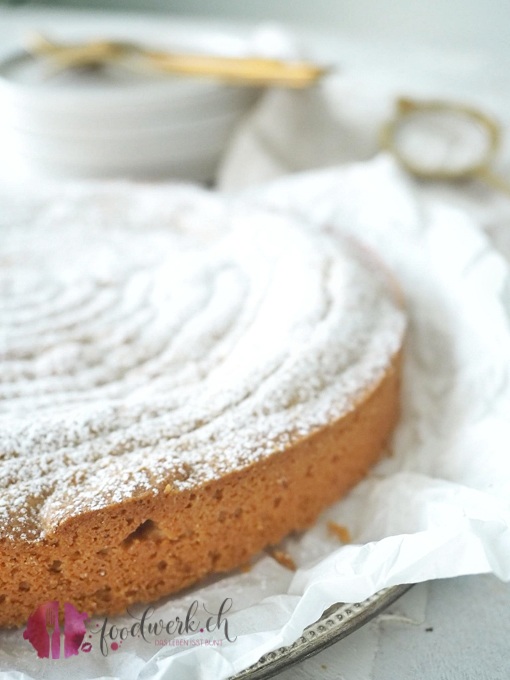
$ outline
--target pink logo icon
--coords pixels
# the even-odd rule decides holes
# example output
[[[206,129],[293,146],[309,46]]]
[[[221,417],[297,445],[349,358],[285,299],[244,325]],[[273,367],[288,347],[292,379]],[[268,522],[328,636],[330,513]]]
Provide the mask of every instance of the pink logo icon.
[[[88,618],[88,614],[78,612],[74,606],[67,602],[63,604],[64,612],[64,620],[62,625],[59,620],[59,601],[50,601],[42,604],[32,613],[27,622],[27,625],[22,637],[30,642],[36,651],[39,658],[46,658],[59,659],[77,655],[79,651],[88,652],[91,648],[91,643],[85,643],[82,647],[82,643],[86,633],[85,622]]]

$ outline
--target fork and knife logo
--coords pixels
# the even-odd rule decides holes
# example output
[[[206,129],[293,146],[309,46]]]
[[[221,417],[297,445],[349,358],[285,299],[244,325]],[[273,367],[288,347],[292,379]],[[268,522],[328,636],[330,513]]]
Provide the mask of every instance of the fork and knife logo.
[[[88,618],[87,614],[79,612],[74,606],[67,602],[63,603],[63,626],[59,618],[60,606],[58,601],[48,601],[39,606],[28,619],[26,628],[22,636],[29,641],[36,651],[39,658],[58,659],[76,655],[80,651],[90,651],[91,643],[82,644],[86,633],[85,622]]]
[[[46,609],[45,616],[46,631],[47,631],[49,646],[49,652],[51,649],[51,658],[54,659],[60,658],[60,652],[61,634],[58,617],[58,613],[52,605]],[[49,654],[47,658],[50,658]]]

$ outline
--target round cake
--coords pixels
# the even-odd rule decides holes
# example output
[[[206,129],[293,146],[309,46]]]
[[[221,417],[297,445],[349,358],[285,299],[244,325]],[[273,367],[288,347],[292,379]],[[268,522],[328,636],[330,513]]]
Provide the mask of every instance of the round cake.
[[[397,287],[377,260],[351,240],[300,223],[297,219],[239,203],[224,204],[209,193],[183,187],[139,188],[121,185],[112,187],[71,188],[26,206],[20,201],[6,213],[0,226],[1,333],[0,412],[0,626],[20,626],[37,606],[48,600],[68,601],[89,614],[122,612],[130,603],[151,601],[198,581],[206,575],[233,569],[292,531],[309,527],[324,508],[356,484],[379,458],[398,418],[401,351],[406,321]]]

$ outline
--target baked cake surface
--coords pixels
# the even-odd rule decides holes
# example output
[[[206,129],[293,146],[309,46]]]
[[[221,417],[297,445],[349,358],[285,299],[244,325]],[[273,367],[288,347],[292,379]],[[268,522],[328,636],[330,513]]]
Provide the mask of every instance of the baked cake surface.
[[[120,612],[131,602],[152,600],[196,581],[206,574],[234,568],[291,531],[309,526],[323,508],[355,484],[378,458],[398,416],[399,362],[406,320],[393,283],[380,265],[352,241],[316,230],[287,217],[240,205],[227,207],[205,192],[184,188],[137,189],[121,187],[74,189],[41,201],[36,214],[19,204],[1,227],[1,252],[0,506],[0,625],[20,625],[41,602],[52,599],[68,600],[89,613]]]

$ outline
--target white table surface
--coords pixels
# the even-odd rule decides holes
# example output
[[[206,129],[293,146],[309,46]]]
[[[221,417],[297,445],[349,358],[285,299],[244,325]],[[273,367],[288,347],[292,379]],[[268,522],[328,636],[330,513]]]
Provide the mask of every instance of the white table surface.
[[[428,680],[508,680],[510,673],[510,586],[489,575],[474,575],[416,585],[392,606],[358,631],[319,654],[285,671],[278,676],[282,680],[309,680],[319,678],[327,680],[383,680],[417,679]],[[441,96],[465,96],[475,100],[499,115],[500,119],[510,118],[510,80],[508,74],[510,51],[475,51],[442,48],[440,55],[429,45],[416,46],[402,59],[403,46],[395,43],[364,44],[340,32],[320,39],[303,31],[303,35],[320,51],[335,59],[352,72],[371,73],[375,80],[400,84],[402,88],[419,86],[423,91]],[[5,53],[19,45],[20,38],[31,28],[49,29],[74,24],[75,12],[28,8],[0,8],[0,53]],[[0,161],[0,175],[10,172]]]

